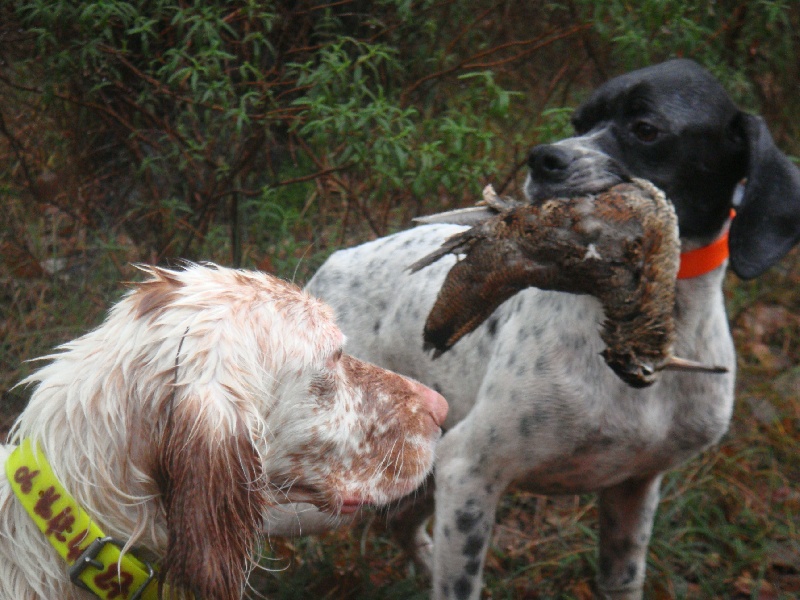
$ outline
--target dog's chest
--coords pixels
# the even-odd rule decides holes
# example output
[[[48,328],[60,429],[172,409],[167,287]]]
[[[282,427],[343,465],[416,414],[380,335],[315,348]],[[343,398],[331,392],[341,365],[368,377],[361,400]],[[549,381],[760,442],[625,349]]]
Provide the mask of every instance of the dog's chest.
[[[563,428],[560,435],[542,435],[533,443],[539,445],[538,450],[526,453],[528,465],[521,479],[531,491],[547,494],[569,494],[589,492],[615,485],[625,480],[653,475],[678,466],[718,439],[726,431],[727,419],[723,414],[684,414],[688,419],[669,414],[660,407],[650,417],[630,411],[624,420],[611,418],[601,424],[575,421],[572,425],[572,435],[566,434]]]
[[[511,300],[498,316],[503,331],[498,337],[474,408],[464,424],[486,455],[504,455],[514,479],[525,479],[529,488],[540,493],[578,493],[612,485],[628,478],[652,474],[678,465],[715,441],[726,431],[732,407],[733,374],[663,373],[659,382],[646,389],[633,389],[620,381],[599,356],[603,346],[597,332],[603,313],[592,298],[530,290]],[[723,314],[680,322],[679,341],[682,351],[695,358],[708,359],[733,367],[733,348]],[[454,414],[463,412],[453,406]]]

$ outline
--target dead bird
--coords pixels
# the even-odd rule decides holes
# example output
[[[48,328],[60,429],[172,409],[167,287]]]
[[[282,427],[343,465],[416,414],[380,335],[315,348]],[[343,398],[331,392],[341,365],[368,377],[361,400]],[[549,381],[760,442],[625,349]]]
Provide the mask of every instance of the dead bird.
[[[448,239],[439,249],[409,266],[413,273],[449,254],[464,255],[449,272],[424,327],[424,343],[439,356],[488,318],[501,303],[527,287],[595,296],[602,304],[606,316],[599,333],[606,346],[601,355],[619,377],[634,388],[653,384],[661,370],[670,369],[724,373],[727,369],[678,358],[671,353],[676,333],[673,318],[676,276],[681,258],[676,213],[662,191],[646,180],[633,179],[600,193],[571,198],[556,198],[534,205],[497,197],[490,185],[485,188],[483,205],[419,219],[424,222],[454,222],[474,226]]]

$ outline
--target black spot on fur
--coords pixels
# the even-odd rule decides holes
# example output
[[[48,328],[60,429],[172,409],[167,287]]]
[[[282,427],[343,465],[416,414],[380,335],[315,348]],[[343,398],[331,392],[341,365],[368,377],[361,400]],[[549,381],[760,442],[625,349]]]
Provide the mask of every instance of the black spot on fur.
[[[496,445],[500,441],[500,437],[497,430],[496,426],[490,426],[488,434],[488,440],[490,445]]]
[[[462,552],[466,557],[474,559],[481,552],[484,542],[484,536],[477,534],[468,536],[462,549]]]
[[[470,467],[468,474],[473,477],[478,477],[483,471],[484,466],[489,462],[489,456],[488,452],[484,449],[478,456],[477,460],[474,465]]]
[[[547,424],[550,419],[547,410],[534,410],[532,406],[528,413],[521,417],[518,423],[518,431],[521,437],[526,438],[531,436],[536,430],[541,428]],[[514,405],[521,406],[525,406],[528,402],[527,396],[523,393],[518,391],[511,394],[511,401]]]
[[[487,333],[488,337],[492,338],[496,335],[498,326],[499,319],[495,315],[487,321]]]
[[[710,437],[706,431],[693,431],[689,429],[680,432],[680,435],[676,435],[674,439],[674,443],[677,449],[682,452],[689,452],[693,453],[705,446],[711,441]]]
[[[457,529],[462,533],[467,533],[473,529],[483,516],[483,511],[471,512],[467,510],[456,510],[456,521]]]
[[[535,423],[535,419],[533,415],[526,415],[520,419],[519,426],[519,431],[520,435],[524,438],[529,438],[532,433],[532,428]]]
[[[576,353],[582,351],[586,347],[588,343],[587,337],[574,335],[575,336],[569,336],[565,342],[565,346],[571,350]]]
[[[472,590],[472,584],[470,580],[465,577],[461,577],[455,582],[454,587],[455,596],[457,600],[467,600]]]
[[[373,329],[374,333],[378,333],[380,329],[381,325],[381,321],[380,320],[376,320],[374,324]]]
[[[638,572],[638,567],[636,563],[632,562],[627,564],[625,576],[622,584],[628,584],[634,581]]]
[[[478,573],[480,566],[480,560],[469,560],[465,566],[465,572],[469,575],[474,576]]]

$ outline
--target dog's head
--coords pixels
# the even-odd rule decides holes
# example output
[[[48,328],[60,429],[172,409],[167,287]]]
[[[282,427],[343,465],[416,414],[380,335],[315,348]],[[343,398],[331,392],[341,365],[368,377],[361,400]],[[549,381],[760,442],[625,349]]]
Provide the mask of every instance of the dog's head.
[[[195,590],[201,597],[238,597],[244,567],[269,506],[282,502],[303,500],[334,512],[352,510],[363,504],[384,504],[418,488],[432,466],[434,449],[447,408],[443,397],[420,384],[342,353],[344,338],[327,306],[290,284],[265,274],[204,266],[190,266],[184,270],[146,269],[153,275],[128,297],[134,316],[150,334],[141,334],[147,358],[133,357],[133,363],[162,362],[162,383],[166,374],[166,392],[157,392],[160,403],[152,440],[156,453],[158,489],[163,499],[169,537],[163,575],[179,587]],[[146,373],[130,373],[134,377],[147,377]]]
[[[776,146],[762,119],[739,111],[720,84],[709,72],[690,60],[674,60],[621,75],[603,84],[575,111],[572,122],[578,136],[534,148],[529,155],[530,174],[524,188],[531,201],[598,192],[633,176],[649,180],[664,191],[675,206],[682,238],[708,242],[719,233],[729,215],[736,183],[746,178],[747,184],[730,232],[731,268],[742,278],[756,277],[786,254],[800,238],[800,172]]]
[[[179,270],[142,267],[150,276],[115,306],[102,326],[62,347],[50,363],[25,380],[38,385],[16,426],[15,441],[28,437],[39,444],[62,482],[109,536],[125,538],[163,558],[159,575],[172,591],[192,591],[197,598],[240,599],[269,506],[301,498],[333,512],[392,501],[420,486],[429,472],[447,405],[442,396],[418,383],[342,354],[343,336],[327,306],[292,285],[262,273],[195,265]]]

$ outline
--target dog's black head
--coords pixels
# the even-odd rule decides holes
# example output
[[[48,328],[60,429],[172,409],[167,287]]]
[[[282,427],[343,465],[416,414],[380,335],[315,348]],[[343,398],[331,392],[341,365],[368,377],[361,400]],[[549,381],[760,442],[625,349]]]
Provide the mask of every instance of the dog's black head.
[[[800,238],[800,171],[777,149],[762,119],[739,111],[720,84],[709,72],[690,60],[673,60],[616,77],[598,88],[575,113],[572,120],[578,136],[532,149],[529,158],[530,173],[525,189],[532,202],[559,195],[574,195],[597,192],[632,176],[649,180],[666,192],[676,208],[682,238],[709,241],[719,233],[729,215],[734,189],[739,180],[747,179],[745,192],[730,230],[731,268],[743,279],[757,276],[787,253]]]

